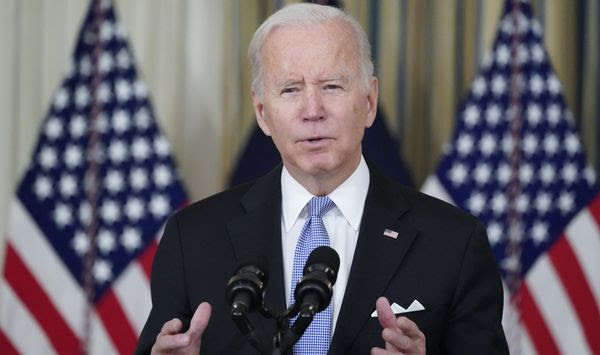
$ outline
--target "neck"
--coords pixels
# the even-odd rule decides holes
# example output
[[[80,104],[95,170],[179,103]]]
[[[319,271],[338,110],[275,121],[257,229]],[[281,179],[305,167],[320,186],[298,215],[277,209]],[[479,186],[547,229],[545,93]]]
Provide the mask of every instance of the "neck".
[[[332,192],[354,173],[360,163],[361,155],[359,155],[357,159],[351,164],[347,164],[346,169],[342,168],[336,171],[324,171],[313,174],[308,174],[293,168],[286,165],[286,168],[292,177],[296,180],[313,195],[318,196],[324,196],[328,195]]]

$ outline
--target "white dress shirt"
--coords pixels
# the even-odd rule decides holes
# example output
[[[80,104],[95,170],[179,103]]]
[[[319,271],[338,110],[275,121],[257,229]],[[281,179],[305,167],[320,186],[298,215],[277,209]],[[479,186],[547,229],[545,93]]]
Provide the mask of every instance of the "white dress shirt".
[[[358,237],[359,229],[370,179],[369,171],[363,156],[353,174],[349,177],[328,196],[336,205],[323,216],[323,222],[328,233],[331,247],[336,250],[340,258],[340,265],[332,299],[334,307],[333,312],[332,334],[333,334],[341,306]],[[308,215],[307,204],[314,196],[292,177],[284,166],[281,176],[282,200],[282,214],[281,219],[284,274],[286,301],[289,308],[294,256],[296,245]]]

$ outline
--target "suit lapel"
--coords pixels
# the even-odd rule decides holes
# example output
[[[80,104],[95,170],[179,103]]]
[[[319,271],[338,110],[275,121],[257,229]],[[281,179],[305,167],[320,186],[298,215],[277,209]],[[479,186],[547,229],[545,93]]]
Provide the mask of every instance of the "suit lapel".
[[[371,168],[371,179],[358,239],[341,310],[337,320],[335,331],[329,353],[345,353],[374,310],[376,299],[382,295],[399,267],[403,258],[416,236],[416,230],[410,225],[402,220],[401,216],[408,210],[408,206],[403,197],[397,193],[397,189],[390,188],[390,182]],[[386,229],[399,233],[396,238],[383,235]]]
[[[281,186],[280,181],[281,165],[264,177],[258,180],[240,200],[246,212],[228,224],[228,230],[236,257],[239,261],[240,256],[250,252],[259,252],[267,258],[269,274],[265,294],[265,303],[277,310],[282,310],[286,307],[283,269],[281,235]],[[271,329],[274,322],[270,320],[265,321],[259,320],[267,329]]]

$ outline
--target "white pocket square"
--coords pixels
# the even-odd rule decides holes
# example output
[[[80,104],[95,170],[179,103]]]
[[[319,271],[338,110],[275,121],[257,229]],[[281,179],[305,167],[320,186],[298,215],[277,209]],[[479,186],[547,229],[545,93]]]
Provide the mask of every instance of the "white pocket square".
[[[410,305],[408,308],[404,308],[396,303],[394,302],[391,306],[392,311],[395,315],[405,313],[419,311],[425,310],[425,308],[418,300],[414,300]],[[375,310],[371,315],[371,317],[377,317],[377,311]]]

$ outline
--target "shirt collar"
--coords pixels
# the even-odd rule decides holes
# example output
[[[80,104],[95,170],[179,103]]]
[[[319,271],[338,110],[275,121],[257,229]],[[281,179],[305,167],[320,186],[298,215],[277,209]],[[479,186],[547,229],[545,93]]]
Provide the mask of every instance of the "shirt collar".
[[[369,170],[362,155],[359,164],[355,171],[339,186],[334,191],[328,195],[353,229],[358,231],[370,180]],[[310,200],[314,196],[292,177],[284,166],[282,170],[281,178],[282,198],[282,215],[286,232],[289,232],[299,217],[305,206]]]

